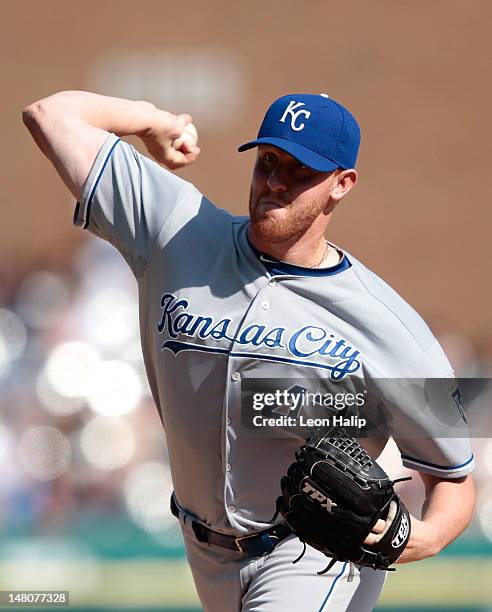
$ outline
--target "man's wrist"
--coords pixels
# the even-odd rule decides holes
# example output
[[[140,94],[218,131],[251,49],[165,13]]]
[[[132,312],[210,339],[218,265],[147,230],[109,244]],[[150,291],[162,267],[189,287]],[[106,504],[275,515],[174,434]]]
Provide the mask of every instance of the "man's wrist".
[[[411,518],[411,533],[409,541],[403,553],[396,563],[404,563],[417,561],[435,556],[440,553],[443,548],[439,534],[439,529],[429,521],[416,519],[413,515]]]
[[[142,116],[143,122],[142,129],[134,134],[144,141],[149,140],[158,136],[162,137],[163,132],[165,132],[168,127],[170,133],[175,131],[176,119],[175,115],[167,111],[159,109],[154,105],[146,102],[142,102]]]

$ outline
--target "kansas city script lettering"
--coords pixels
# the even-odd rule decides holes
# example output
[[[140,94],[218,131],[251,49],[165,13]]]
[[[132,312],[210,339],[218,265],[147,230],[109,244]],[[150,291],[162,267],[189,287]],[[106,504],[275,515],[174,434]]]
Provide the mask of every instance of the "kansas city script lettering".
[[[333,377],[338,379],[355,372],[362,366],[358,358],[360,352],[349,345],[345,339],[336,337],[325,329],[314,325],[306,325],[293,331],[293,332],[282,326],[270,326],[254,323],[238,330],[232,319],[226,318],[218,320],[209,315],[200,315],[189,312],[189,301],[178,297],[170,293],[165,293],[161,299],[162,316],[157,326],[158,332],[173,340],[185,337],[204,340],[210,338],[219,341],[235,342],[235,352],[241,346],[251,346],[269,349],[284,349],[295,358],[295,362],[317,366],[310,360],[325,356],[337,362],[330,368]],[[166,340],[162,344],[163,349],[170,343]],[[189,350],[197,349],[196,345],[190,345]],[[181,350],[187,349],[185,344]]]

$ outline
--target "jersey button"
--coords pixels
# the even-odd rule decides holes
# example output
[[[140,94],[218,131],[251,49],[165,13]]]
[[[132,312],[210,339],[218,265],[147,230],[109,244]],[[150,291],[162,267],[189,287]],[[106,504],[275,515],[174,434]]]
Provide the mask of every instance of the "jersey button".
[[[239,372],[234,372],[233,374],[232,372],[231,379],[234,381],[239,381],[241,378],[241,376]]]
[[[234,505],[229,505],[228,507],[228,511],[231,513],[235,513],[237,509]]]
[[[229,417],[227,417],[226,422],[227,426],[230,426],[231,424],[231,418]]]
[[[275,279],[271,279],[268,284],[271,287],[275,287],[277,284],[277,280]]]
[[[270,302],[268,300],[264,300],[261,304],[262,309],[266,310],[270,308]]]
[[[226,470],[227,472],[231,471],[232,466],[230,465],[232,464],[228,463],[226,465]]]

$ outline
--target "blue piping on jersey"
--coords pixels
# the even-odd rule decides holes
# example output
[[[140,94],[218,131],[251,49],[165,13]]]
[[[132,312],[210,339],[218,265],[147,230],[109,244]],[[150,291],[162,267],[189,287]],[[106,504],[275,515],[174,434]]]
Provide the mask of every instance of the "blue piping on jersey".
[[[330,587],[330,588],[322,604],[318,611],[318,612],[322,612],[323,609],[328,601],[329,598],[333,592],[335,586],[337,582],[342,576],[345,571],[347,564],[347,562],[345,562],[341,570],[334,580]]]
[[[175,355],[184,350],[193,350],[201,352],[227,354],[231,357],[248,358],[252,357],[256,359],[284,363],[298,364],[303,366],[319,368],[331,371],[333,380],[337,380],[343,377],[346,373],[340,372],[337,365],[329,365],[316,362],[312,362],[273,356],[251,353],[229,352],[229,349],[216,347],[211,347],[194,344],[190,342],[181,342],[173,340],[167,340],[161,346],[161,351],[167,349],[174,353]]]
[[[453,466],[444,466],[428,462],[405,455],[401,454],[401,458],[408,461],[428,467],[445,471],[451,471],[459,469],[464,467],[468,465],[475,460],[473,453],[470,458],[465,462],[459,465]]]
[[[347,256],[344,253],[340,262],[334,266],[327,268],[308,268],[283,262],[261,252],[251,242],[246,232],[246,237],[248,244],[259,260],[266,269],[270,275],[275,276],[287,275],[296,276],[315,277],[332,276],[344,271],[352,266]]]
[[[351,263],[345,254],[337,265],[328,268],[322,268],[310,269],[290,264],[284,262],[270,261],[264,259],[260,257],[260,261],[272,276],[286,275],[310,277],[322,277],[335,275],[351,267]]]
[[[114,143],[109,151],[105,160],[101,168],[95,181],[90,194],[87,202],[86,213],[86,221],[82,229],[87,229],[89,224],[90,212],[93,197],[98,184],[104,170],[115,147],[120,141],[119,137]]]
[[[201,345],[194,344],[190,342],[182,342],[171,340],[170,341],[166,341],[161,345],[161,350],[167,349],[174,353],[175,355],[184,350],[193,350],[201,352],[229,354],[229,350],[225,348],[214,347],[210,347]]]
[[[287,358],[259,354],[253,353],[249,353],[231,352],[229,356],[234,357],[247,358],[252,357],[256,359],[284,363],[288,363],[297,364],[310,367],[320,368],[332,371],[336,373],[339,372],[338,366],[336,365],[333,366],[317,362],[311,362]]]

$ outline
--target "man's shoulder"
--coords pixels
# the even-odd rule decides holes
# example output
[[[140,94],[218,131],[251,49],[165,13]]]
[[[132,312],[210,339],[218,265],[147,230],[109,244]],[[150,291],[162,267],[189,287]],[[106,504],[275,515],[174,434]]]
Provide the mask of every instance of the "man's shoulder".
[[[347,254],[352,264],[352,270],[361,290],[372,305],[372,309],[377,312],[383,322],[389,330],[399,328],[412,336],[419,346],[424,349],[434,343],[435,339],[428,325],[419,314],[400,294],[378,275],[352,255]]]

